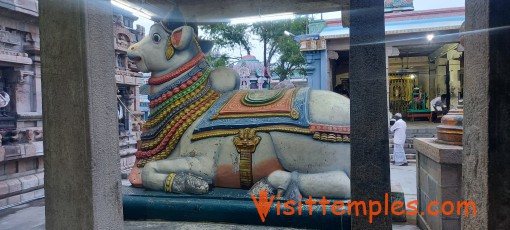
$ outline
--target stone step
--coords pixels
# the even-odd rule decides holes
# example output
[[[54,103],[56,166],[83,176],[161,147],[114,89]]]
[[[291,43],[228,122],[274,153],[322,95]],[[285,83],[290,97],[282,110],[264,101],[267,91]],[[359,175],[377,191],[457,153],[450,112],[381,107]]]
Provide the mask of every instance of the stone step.
[[[417,162],[416,159],[407,159],[407,162],[410,163],[416,163]],[[392,160],[394,159],[390,159],[390,162],[394,161]]]
[[[412,143],[413,142],[415,138],[432,138],[436,137],[436,134],[414,134],[410,135],[407,135],[406,138],[406,142]],[[390,143],[394,138],[392,134],[390,134],[389,137]]]
[[[436,128],[428,128],[424,129],[408,129],[406,130],[406,134],[434,134],[438,131],[437,130]]]
[[[406,159],[409,160],[415,160],[416,158],[416,154],[406,154]],[[393,160],[393,154],[390,154],[390,160]]]
[[[412,150],[414,149],[414,145],[411,143],[405,143],[404,145],[404,149],[408,149]],[[389,147],[390,148],[392,149],[394,146],[394,144],[390,142]]]

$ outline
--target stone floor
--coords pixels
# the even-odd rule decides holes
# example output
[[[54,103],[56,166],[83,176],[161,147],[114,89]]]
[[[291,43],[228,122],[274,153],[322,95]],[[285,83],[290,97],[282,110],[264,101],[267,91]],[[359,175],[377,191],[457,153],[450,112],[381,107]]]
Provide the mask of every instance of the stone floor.
[[[0,229],[4,230],[33,229],[45,229],[44,224],[44,199],[39,199],[26,204],[0,210]],[[123,223],[125,229],[138,229],[142,228],[155,229],[172,229],[183,230],[206,229],[262,229],[266,230],[285,229],[292,229],[290,228],[282,228],[262,226],[255,226],[239,225],[220,223],[202,223],[180,222],[137,221],[127,221]],[[405,195],[406,203],[416,198],[416,165],[412,163],[407,166],[390,166],[392,183],[399,183],[403,190]],[[392,229],[405,230],[413,230],[418,229],[415,224],[415,218],[408,216],[408,222],[401,224],[394,224]],[[130,185],[127,181],[123,181],[124,186]]]
[[[390,174],[392,183],[398,183],[402,187],[405,196],[406,204],[413,200],[417,199],[416,173],[416,164],[410,162],[408,166],[398,166],[390,165]]]

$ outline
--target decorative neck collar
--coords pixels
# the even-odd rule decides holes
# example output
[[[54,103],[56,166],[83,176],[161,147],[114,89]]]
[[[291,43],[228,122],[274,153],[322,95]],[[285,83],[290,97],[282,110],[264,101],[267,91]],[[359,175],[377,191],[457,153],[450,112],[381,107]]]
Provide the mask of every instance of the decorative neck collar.
[[[164,159],[169,156],[179,141],[186,130],[193,122],[212,106],[212,105],[221,95],[212,89],[208,77],[211,71],[206,62],[202,65],[200,61],[202,57],[199,55],[193,59],[197,62],[192,61],[177,70],[167,75],[170,79],[179,77],[178,81],[174,82],[156,94],[150,94],[150,100],[151,114],[144,126],[141,138],[141,143],[136,154],[138,160],[138,166],[142,167],[149,161]],[[179,72],[179,75],[174,75]]]
[[[169,81],[181,75],[190,69],[197,65],[198,62],[202,59],[206,57],[206,56],[203,52],[199,51],[199,52],[194,58],[177,69],[171,72],[160,77],[152,77],[148,80],[148,84],[151,85],[159,85]]]
[[[207,70],[209,66],[205,59],[202,59],[196,66],[187,71],[183,74],[173,81],[168,82],[162,84],[158,86],[158,89],[156,89],[156,86],[151,86],[150,94],[148,97],[149,100],[156,102],[155,100],[162,96],[169,91],[173,90],[177,87],[188,81],[192,80],[193,82],[196,81],[196,77],[201,77],[203,73]],[[168,98],[173,95],[167,95]],[[153,104],[149,107],[153,108]]]

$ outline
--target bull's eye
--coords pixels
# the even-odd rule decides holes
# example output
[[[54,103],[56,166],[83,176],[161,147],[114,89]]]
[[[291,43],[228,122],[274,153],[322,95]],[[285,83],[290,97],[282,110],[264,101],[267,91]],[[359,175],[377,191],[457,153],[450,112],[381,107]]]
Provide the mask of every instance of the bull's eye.
[[[161,41],[161,37],[158,33],[154,33],[152,38],[155,43],[159,43]]]

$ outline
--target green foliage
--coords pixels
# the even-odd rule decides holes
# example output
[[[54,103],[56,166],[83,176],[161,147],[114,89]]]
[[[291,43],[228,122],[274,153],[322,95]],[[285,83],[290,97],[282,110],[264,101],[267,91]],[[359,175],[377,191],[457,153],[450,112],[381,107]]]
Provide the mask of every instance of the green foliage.
[[[233,63],[231,62],[237,61],[237,59],[233,58],[230,57],[225,54],[216,55],[214,56],[210,54],[207,56],[207,60],[209,64],[213,67],[226,67]]]
[[[240,24],[232,25],[223,23],[221,24],[206,25],[202,27],[208,36],[206,38],[213,40],[217,46],[224,48],[228,48],[233,51],[237,47],[241,47],[249,54],[251,49],[251,45],[249,41],[250,38],[248,33],[250,26],[246,24]]]
[[[252,32],[259,36],[259,41],[263,43],[266,50],[265,54],[264,52],[265,57],[264,57],[267,63],[271,63],[272,58],[278,51],[278,45],[277,41],[284,34],[286,21],[272,21],[268,22],[262,22],[251,25],[253,26]]]
[[[280,76],[280,80],[285,80],[295,73],[305,74],[304,69],[305,61],[299,49],[298,43],[290,36],[285,35],[284,30],[296,35],[306,34],[306,29],[309,21],[309,17],[299,17],[292,20],[281,20],[255,23],[251,25],[243,24],[238,24],[234,25],[228,24],[218,24],[203,26],[203,30],[208,34],[207,38],[215,41],[216,45],[223,48],[228,48],[233,51],[237,47],[242,47],[249,55],[251,50],[251,45],[249,42],[249,32],[257,35],[264,46],[264,60],[267,65],[271,67],[273,72]],[[222,56],[213,58],[214,66],[225,66],[229,64],[230,58],[225,55],[220,55]],[[272,61],[277,56],[276,62]]]
[[[293,40],[291,36],[285,35],[285,30],[296,35],[305,34],[309,18],[305,17],[300,17],[292,20],[285,20],[262,22],[253,24],[252,32],[259,36],[260,40],[266,48],[267,52],[265,52],[265,59],[268,63],[272,63],[272,59],[278,54],[279,56],[276,62],[271,65],[273,72],[280,76],[280,80],[284,80],[290,77],[295,72],[304,73],[304,67],[305,61],[299,49],[299,46],[297,42]]]
[[[280,81],[290,78],[295,72],[302,75],[306,74],[304,68],[305,63],[306,63],[297,43],[290,37],[283,37],[279,39],[279,44],[280,56],[277,61],[273,65],[273,72],[279,76],[280,76]]]

